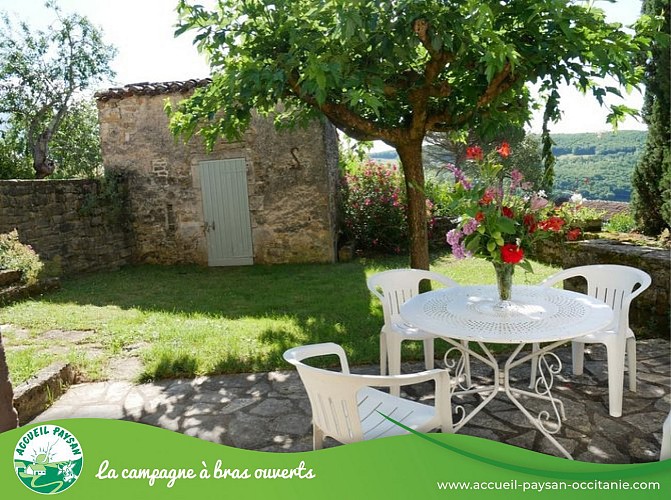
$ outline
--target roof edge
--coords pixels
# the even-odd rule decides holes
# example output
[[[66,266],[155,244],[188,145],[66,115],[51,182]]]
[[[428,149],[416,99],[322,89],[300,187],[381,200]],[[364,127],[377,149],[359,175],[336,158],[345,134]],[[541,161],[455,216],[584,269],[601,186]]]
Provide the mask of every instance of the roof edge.
[[[174,93],[184,93],[196,88],[207,86],[212,82],[211,78],[205,78],[201,79],[191,79],[183,81],[157,82],[142,82],[124,85],[123,87],[115,87],[94,93],[95,99],[99,101],[106,101],[112,99],[122,99],[133,96],[140,95],[160,95]]]

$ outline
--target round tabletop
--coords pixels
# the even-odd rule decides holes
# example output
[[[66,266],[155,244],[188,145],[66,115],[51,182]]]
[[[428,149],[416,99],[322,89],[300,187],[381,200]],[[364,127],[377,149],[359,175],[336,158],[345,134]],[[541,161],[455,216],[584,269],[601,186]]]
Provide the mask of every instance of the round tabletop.
[[[587,295],[555,288],[536,286],[513,286],[510,306],[503,309],[496,307],[499,302],[496,286],[459,286],[441,289],[417,295],[402,305],[400,312],[404,321],[434,335],[463,340],[496,343],[527,343],[566,340],[588,334],[605,328],[613,321],[613,312],[608,305]]]

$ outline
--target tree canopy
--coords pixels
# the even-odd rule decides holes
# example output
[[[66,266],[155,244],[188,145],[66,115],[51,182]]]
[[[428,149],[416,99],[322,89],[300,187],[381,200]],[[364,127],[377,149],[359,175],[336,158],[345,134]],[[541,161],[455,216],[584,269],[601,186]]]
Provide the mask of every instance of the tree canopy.
[[[263,114],[274,113],[278,126],[291,126],[322,115],[348,135],[359,140],[381,140],[398,150],[403,167],[407,192],[412,267],[425,268],[429,265],[421,152],[422,142],[427,133],[498,129],[501,123],[521,125],[530,115],[530,96],[527,83],[538,83],[549,104],[546,114],[550,121],[559,118],[558,86],[562,80],[576,85],[602,102],[606,94],[619,94],[618,88],[600,83],[608,74],[622,85],[638,84],[643,72],[635,57],[649,46],[650,17],[640,20],[638,35],[631,35],[618,24],[606,23],[603,12],[586,3],[563,0],[392,0],[385,2],[366,0],[219,0],[214,11],[180,0],[178,4],[180,19],[177,35],[195,29],[195,44],[207,55],[213,74],[212,84],[199,90],[175,108],[169,108],[172,131],[188,136],[198,132],[210,146],[220,135],[237,139],[249,124],[253,109]],[[609,120],[615,122],[634,110],[612,105]]]
[[[32,158],[33,168],[38,179],[52,174],[56,165],[49,151],[50,143],[62,124],[71,105],[81,92],[113,75],[109,65],[116,50],[103,42],[101,31],[85,17],[75,13],[64,16],[55,2],[47,2],[46,6],[53,10],[56,19],[47,31],[37,30],[24,22],[14,23],[7,14],[3,12],[0,30],[0,125],[5,121],[5,129],[13,128],[14,139],[25,144]]]

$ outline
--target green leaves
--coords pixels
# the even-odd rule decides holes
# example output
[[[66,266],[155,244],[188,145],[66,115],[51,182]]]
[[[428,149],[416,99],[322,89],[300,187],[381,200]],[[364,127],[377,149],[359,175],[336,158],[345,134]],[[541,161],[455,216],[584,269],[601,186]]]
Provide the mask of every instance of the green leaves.
[[[6,113],[11,126],[20,135],[37,171],[45,164],[49,151],[50,141],[56,137],[77,95],[113,76],[110,64],[116,50],[103,42],[102,34],[88,19],[77,14],[64,15],[55,4],[49,2],[56,20],[45,32],[20,21],[16,26],[7,15],[3,15],[0,30],[0,113]],[[81,157],[82,165],[89,164],[96,159]],[[61,157],[69,157],[68,148],[63,148],[59,153]],[[71,123],[77,133],[84,131],[75,123]],[[85,132],[90,135],[91,131],[98,133],[89,127]],[[61,134],[62,141],[68,139]],[[78,136],[73,133],[69,137]]]
[[[497,218],[496,225],[497,229],[502,233],[507,234],[516,234],[516,228],[515,223],[511,218],[501,216]]]
[[[210,12],[185,0],[178,3],[180,18],[177,34],[195,31],[195,42],[211,57],[213,73],[222,73],[230,84],[228,89],[221,88],[207,100],[226,113],[231,103],[242,99],[268,111],[279,101],[294,98],[298,107],[317,107],[342,129],[394,143],[399,133],[411,135],[431,130],[448,131],[483,122],[483,126],[494,128],[495,122],[528,116],[527,99],[520,99],[526,81],[545,80],[552,89],[563,79],[584,86],[596,77],[611,73],[619,83],[637,84],[643,74],[636,68],[637,53],[644,49],[640,42],[651,35],[651,22],[643,22],[635,38],[616,25],[605,23],[602,11],[564,0],[520,0],[512,3],[489,0],[454,2],[430,0],[379,2],[359,0],[331,0],[317,4],[309,0],[251,1],[222,0],[217,11]],[[605,94],[617,94],[617,87],[593,88],[594,97],[601,101]],[[207,127],[210,120],[192,108],[186,114]],[[176,133],[183,127],[175,125],[173,129]],[[269,78],[266,73],[283,75]]]

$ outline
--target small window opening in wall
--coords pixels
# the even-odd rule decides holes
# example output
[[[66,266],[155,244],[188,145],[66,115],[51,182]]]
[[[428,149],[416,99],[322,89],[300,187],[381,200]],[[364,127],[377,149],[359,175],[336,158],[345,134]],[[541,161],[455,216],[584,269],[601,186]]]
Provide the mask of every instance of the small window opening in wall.
[[[176,221],[175,216],[174,209],[172,204],[166,204],[166,223],[168,231],[170,231],[174,232],[176,228]]]

